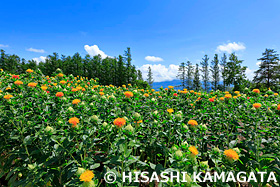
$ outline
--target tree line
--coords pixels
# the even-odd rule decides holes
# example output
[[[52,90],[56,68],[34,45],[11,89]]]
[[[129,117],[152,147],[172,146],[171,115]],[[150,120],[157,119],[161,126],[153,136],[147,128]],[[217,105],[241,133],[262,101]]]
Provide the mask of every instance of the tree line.
[[[4,50],[1,50],[0,63],[0,68],[11,73],[16,74],[20,74],[24,72],[28,69],[34,69],[32,70],[40,69],[44,75],[53,76],[57,68],[60,68],[64,74],[69,75],[71,74],[75,76],[79,75],[80,76],[91,78],[97,78],[100,84],[105,85],[111,84],[116,86],[120,86],[130,84],[138,86],[140,88],[148,88],[149,86],[147,82],[143,80],[142,73],[140,70],[136,70],[136,67],[132,63],[131,51],[129,47],[128,47],[124,54],[114,58],[108,57],[102,59],[100,55],[95,56],[91,57],[88,53],[84,58],[78,53],[76,53],[72,56],[67,56],[63,55],[59,56],[58,53],[53,53],[52,55],[48,55],[45,62],[37,62],[33,59],[28,61],[14,54],[12,55],[6,54]]]
[[[280,69],[279,56],[274,49],[266,49],[264,53],[262,53],[262,57],[258,59],[260,62],[259,69],[253,73],[255,73],[253,80],[247,79],[245,72],[247,67],[242,65],[243,61],[239,59],[235,53],[231,53],[228,57],[224,52],[220,60],[217,53],[215,54],[213,59],[210,62],[208,55],[205,55],[199,65],[197,62],[194,66],[190,61],[182,62],[179,66],[177,78],[181,80],[181,84],[178,87],[196,90],[220,90],[224,91],[229,87],[233,87],[233,90],[241,90],[247,87],[251,87],[263,89],[267,89],[270,88],[275,90],[279,90],[280,76]]]

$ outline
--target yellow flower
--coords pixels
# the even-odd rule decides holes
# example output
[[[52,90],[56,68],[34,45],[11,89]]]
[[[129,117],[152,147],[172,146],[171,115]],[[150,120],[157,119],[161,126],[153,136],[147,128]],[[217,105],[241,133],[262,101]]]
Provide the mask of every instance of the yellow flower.
[[[66,81],[62,80],[61,82],[60,80],[60,84],[64,84],[62,85],[66,84]]]
[[[232,97],[232,95],[230,94],[226,94],[224,97],[228,99]]]
[[[229,150],[225,150],[224,153],[226,155],[227,159],[232,160],[238,160],[239,158],[239,154],[238,156],[237,152],[232,149],[227,149]]]
[[[278,93],[274,93],[274,96],[278,96]]]
[[[48,87],[46,86],[41,86],[41,89],[45,91],[46,91]]]
[[[14,84],[19,85],[23,84],[23,82],[18,80],[14,82]]]
[[[145,92],[144,96],[147,97],[150,95],[146,93]]]
[[[27,69],[26,72],[31,73],[34,71],[30,69]]]
[[[72,102],[72,104],[77,104],[82,101],[78,99],[74,99]]]
[[[254,103],[253,105],[254,109],[255,107],[256,109],[261,107],[261,104],[259,103]]]
[[[169,89],[173,89],[175,87],[173,86],[168,86]]]
[[[198,153],[198,151],[196,147],[195,146],[191,146],[190,145],[189,150],[193,155],[197,155]]]
[[[172,113],[175,111],[171,108],[166,110],[168,111],[167,112],[171,114]]]
[[[255,93],[258,93],[259,95],[260,91],[259,89],[253,89],[254,94]]]
[[[13,98],[13,96],[9,94],[7,95],[6,96],[5,94],[4,99],[9,100],[12,96]]]
[[[133,93],[129,91],[125,91],[127,92],[124,92],[124,95],[128,98],[133,97]]]
[[[94,177],[94,173],[92,171],[88,170],[86,170],[86,171],[82,173],[80,177],[80,181],[86,182],[90,182]]]
[[[36,87],[37,85],[37,83],[31,82],[32,83],[28,83],[28,87]]]
[[[220,101],[221,99],[223,102],[224,98],[225,97],[220,97]]]
[[[189,123],[188,124],[192,126],[197,126],[198,124],[196,120],[191,120],[187,122]]]
[[[102,97],[104,94],[104,92],[99,92],[99,93]]]

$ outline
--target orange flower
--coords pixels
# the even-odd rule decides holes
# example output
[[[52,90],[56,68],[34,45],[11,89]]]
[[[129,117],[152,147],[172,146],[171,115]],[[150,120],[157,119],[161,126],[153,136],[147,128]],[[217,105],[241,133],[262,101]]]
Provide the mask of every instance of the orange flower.
[[[219,99],[223,101],[224,99],[224,97],[222,97]]]
[[[63,75],[65,74],[60,73],[56,76],[61,77],[65,76]]]
[[[128,98],[133,97],[133,93],[129,91],[125,91],[127,92],[124,92],[124,95]]]
[[[167,112],[171,114],[172,113],[175,111],[171,108],[166,110],[168,111]]]
[[[227,149],[229,150],[225,150],[224,153],[226,155],[227,159],[232,160],[238,160],[239,158],[239,156],[237,152],[232,149]]]
[[[102,97],[104,94],[104,92],[99,92],[99,93]]]
[[[48,87],[46,86],[41,86],[41,89],[45,91],[46,91]]]
[[[173,89],[175,87],[173,86],[168,86],[169,89]]]
[[[225,94],[225,96],[224,97],[228,99],[233,97],[232,96],[231,94]]]
[[[280,104],[277,105],[277,110],[280,110]]]
[[[198,124],[196,120],[191,120],[187,122],[189,123],[188,124],[192,126],[197,126]]]
[[[86,182],[90,182],[92,179],[93,177],[94,179],[94,173],[92,171],[88,170],[86,170],[86,171],[82,173],[80,177],[80,181]]]
[[[19,85],[23,84],[23,82],[18,80],[14,82],[14,84]]]
[[[198,153],[198,151],[196,147],[195,146],[191,146],[190,145],[189,150],[193,155],[197,155]]]
[[[34,71],[30,69],[27,69],[26,72],[31,73]]]
[[[66,81],[62,80],[61,82],[60,80],[60,84],[64,84],[62,85],[66,84]]]
[[[173,96],[178,96],[178,94],[176,93],[174,93]]]
[[[149,97],[149,94],[145,93],[144,95],[145,97]]]
[[[126,120],[123,118],[116,118],[114,121],[114,125],[119,126],[117,127],[121,127],[125,125],[126,124]]]
[[[74,117],[70,118],[68,122],[73,125],[71,126],[74,127],[79,123],[79,119],[77,117]]]
[[[36,87],[37,85],[37,83],[31,82],[32,83],[28,83],[28,87]]]
[[[258,93],[259,95],[260,91],[259,89],[253,89],[254,94],[255,93]]]
[[[75,92],[79,90],[75,88],[74,88],[70,91]]]
[[[77,104],[82,101],[78,99],[74,99],[72,102],[72,104]]]
[[[12,96],[13,98],[13,96],[9,94],[7,95],[6,96],[5,94],[4,99],[9,100]]]
[[[56,97],[63,97],[64,96],[63,92],[57,92],[56,95]]]
[[[259,103],[255,103],[254,102],[253,107],[257,109],[261,107],[261,104]]]
[[[210,102],[214,102],[215,99],[213,98],[209,98],[209,100]]]

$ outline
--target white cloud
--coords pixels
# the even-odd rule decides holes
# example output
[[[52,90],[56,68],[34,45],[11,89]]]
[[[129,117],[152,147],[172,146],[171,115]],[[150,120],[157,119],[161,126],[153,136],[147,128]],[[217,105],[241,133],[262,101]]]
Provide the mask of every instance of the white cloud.
[[[45,53],[45,50],[43,49],[39,49],[30,48],[26,49],[27,51],[39,53]]]
[[[142,71],[143,77],[145,80],[147,79],[148,69],[150,65],[153,75],[154,82],[170,81],[175,80],[178,72],[179,65],[170,64],[167,68],[165,65],[159,64],[146,64],[142,66],[139,69]]]
[[[260,66],[261,62],[262,61],[259,61],[255,64],[258,66]]]
[[[236,51],[245,50],[246,48],[244,44],[239,42],[238,43],[234,42],[233,43],[223,44],[224,45],[219,45],[216,50],[218,52],[224,52],[231,53]]]
[[[40,62],[45,62],[47,58],[48,57],[41,56],[37,58],[35,58],[31,59],[37,62],[37,64]]]
[[[256,71],[254,70],[253,70],[247,67],[246,72],[245,70],[246,77],[247,79],[252,80],[253,80],[254,75],[255,76],[254,72]]]
[[[99,54],[101,55],[101,59],[102,57],[103,59],[109,56],[107,55],[101,50],[99,48],[97,45],[89,46],[90,45],[85,45],[84,48],[87,52],[89,55],[94,56],[98,55]]]
[[[0,47],[5,47],[3,48],[8,47],[9,47],[9,45],[0,44]]]
[[[147,56],[146,55],[145,60],[153,62],[158,62],[163,61],[163,59],[159,57],[151,56]]]

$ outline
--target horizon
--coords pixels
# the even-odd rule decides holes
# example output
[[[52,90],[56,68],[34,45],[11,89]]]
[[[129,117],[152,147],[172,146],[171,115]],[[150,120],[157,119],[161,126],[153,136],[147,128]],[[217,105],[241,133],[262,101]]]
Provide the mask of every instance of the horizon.
[[[108,56],[112,57],[124,54],[126,47],[131,47],[133,65],[142,71],[145,80],[148,66],[151,66],[155,82],[171,81],[176,79],[177,70],[180,63],[190,60],[193,65],[200,62],[206,53],[212,61],[215,53],[219,54],[235,52],[239,59],[244,60],[243,65],[248,67],[246,74],[247,78],[252,79],[254,71],[258,69],[258,60],[266,48],[273,48],[279,53],[280,38],[278,32],[280,30],[278,9],[280,1],[272,0],[266,2],[262,1],[246,1],[222,2],[217,0],[209,2],[205,1],[191,2],[179,1],[175,2],[165,1],[147,1],[143,2],[107,1],[98,2],[86,1],[81,2],[69,1],[56,1],[40,2],[35,1],[23,2],[3,2],[0,11],[1,16],[5,18],[1,26],[0,47],[10,54],[15,54],[26,59],[32,59],[43,62],[47,55],[57,52],[60,56],[62,54],[71,56],[77,52],[84,56],[89,53],[91,56],[99,54],[104,58]],[[268,29],[273,25],[273,29]]]

